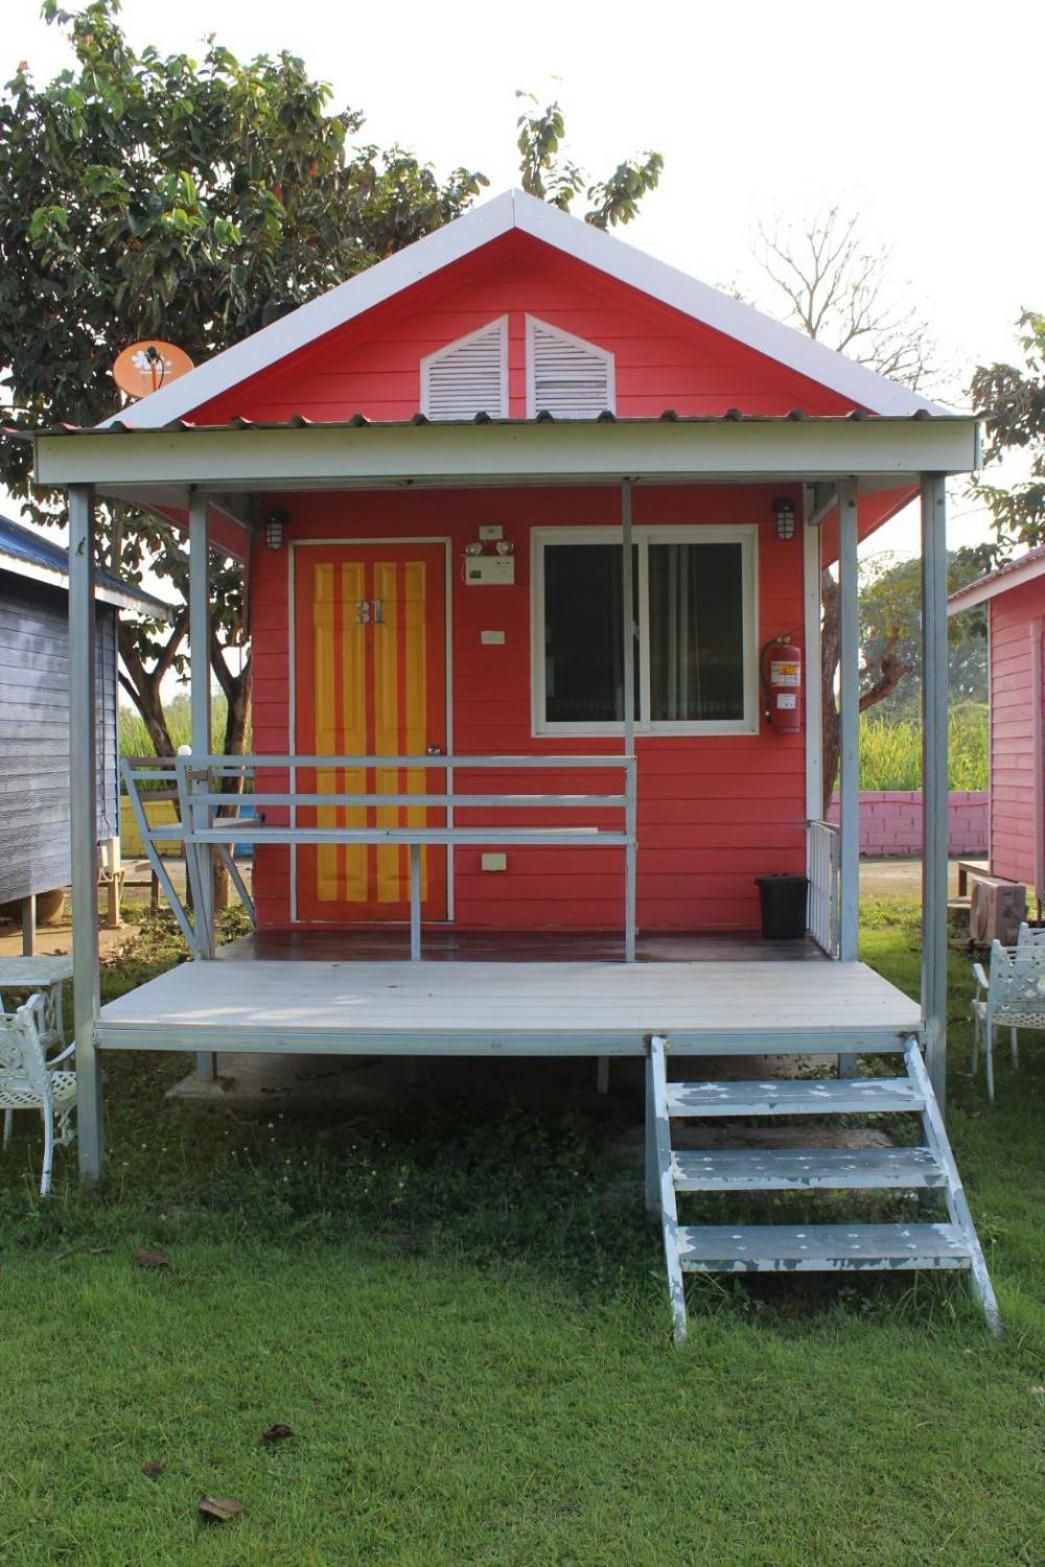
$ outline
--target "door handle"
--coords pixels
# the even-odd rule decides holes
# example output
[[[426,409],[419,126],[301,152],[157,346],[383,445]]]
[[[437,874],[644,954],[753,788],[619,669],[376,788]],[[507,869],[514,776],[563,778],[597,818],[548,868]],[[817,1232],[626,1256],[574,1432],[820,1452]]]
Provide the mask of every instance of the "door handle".
[[[438,756],[443,755],[443,747],[439,745],[429,745],[427,748],[426,754],[430,756]]]
[[[372,601],[373,613],[373,618],[375,623],[383,623],[383,604],[381,598],[376,598]]]

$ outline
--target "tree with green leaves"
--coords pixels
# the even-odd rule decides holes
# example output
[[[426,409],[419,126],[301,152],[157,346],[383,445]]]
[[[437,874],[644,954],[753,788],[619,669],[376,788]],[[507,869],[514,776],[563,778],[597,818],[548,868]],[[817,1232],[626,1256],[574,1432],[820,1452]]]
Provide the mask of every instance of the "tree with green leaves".
[[[917,718],[921,686],[921,564],[918,558],[900,559],[882,554],[861,563],[859,604],[861,656],[865,672],[861,710],[884,703],[883,717],[892,720]],[[948,620],[948,686],[954,703],[987,703],[987,622],[983,605]],[[955,592],[982,574],[981,552],[973,547],[948,551],[948,592]],[[890,690],[877,695],[886,682]]]
[[[1025,310],[1017,322],[1024,359],[1023,368],[1002,362],[976,369],[970,387],[976,408],[984,414],[986,430],[985,468],[1009,458],[1021,457],[1028,463],[1029,475],[1009,487],[980,481],[974,491],[990,510],[996,537],[987,564],[996,564],[1018,546],[1031,547],[1045,542],[1045,315]]]
[[[75,15],[46,0],[45,19],[67,30],[76,65],[39,87],[23,64],[0,97],[0,362],[9,421],[31,429],[61,420],[89,426],[118,409],[120,399],[109,369],[123,346],[155,334],[175,341],[199,362],[458,214],[485,183],[481,174],[461,168],[444,181],[402,148],[346,147],[364,123],[357,110],[329,110],[330,90],[288,52],[243,63],[211,38],[202,59],[132,49],[116,20],[119,0],[95,0]],[[180,532],[153,516],[108,506],[99,509],[102,562],[134,582],[148,571],[166,581],[178,610],[172,626],[123,619],[120,630],[121,681],[142,715],[158,753],[171,752],[160,687],[170,672],[185,673],[187,558]],[[242,573],[228,560],[214,564],[211,663],[228,701],[227,750],[241,750],[252,676],[242,617]],[[38,523],[65,520],[60,501],[31,489],[29,448],[11,440],[0,447],[0,479]]]
[[[172,339],[199,362],[459,215],[487,183],[482,173],[461,167],[444,180],[402,147],[349,146],[364,124],[358,110],[330,108],[331,91],[289,53],[242,62],[211,38],[201,60],[132,48],[118,23],[119,0],[94,0],[75,15],[46,0],[45,19],[67,31],[76,64],[40,87],[23,64],[0,97],[0,367],[7,420],[28,429],[59,421],[92,425],[120,406],[110,367],[123,346],[151,335]],[[148,572],[164,580],[177,609],[173,625],[123,620],[120,631],[121,679],[161,755],[172,751],[161,692],[169,674],[186,672],[187,558],[181,533],[154,516],[107,505],[99,510],[102,562],[136,583]],[[228,702],[225,749],[241,751],[249,703],[252,664],[243,626],[242,574],[234,561],[212,564],[212,667]],[[564,123],[559,105],[534,106],[520,132],[524,184],[566,208],[586,180],[556,164]],[[662,160],[652,153],[641,163],[622,163],[605,182],[589,184],[590,220],[600,227],[630,221],[642,194],[655,185]],[[11,441],[0,444],[0,479],[38,523],[65,520],[60,500],[32,491],[29,447]]]
[[[651,151],[620,163],[606,181],[593,181],[561,150],[565,137],[565,116],[557,100],[543,107],[533,94],[520,91],[516,94],[526,105],[517,122],[517,140],[523,189],[569,213],[576,197],[583,191],[589,205],[583,220],[600,229],[626,224],[637,216],[641,199],[657,186],[664,165],[661,153]]]

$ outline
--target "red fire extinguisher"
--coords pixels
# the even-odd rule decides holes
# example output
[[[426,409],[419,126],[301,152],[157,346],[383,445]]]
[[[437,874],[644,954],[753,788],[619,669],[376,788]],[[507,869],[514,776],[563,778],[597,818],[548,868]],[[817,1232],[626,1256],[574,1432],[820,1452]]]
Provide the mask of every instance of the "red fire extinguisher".
[[[771,640],[763,648],[761,658],[762,679],[766,702],[766,718],[777,734],[798,734],[801,725],[802,667],[802,651],[790,632]]]

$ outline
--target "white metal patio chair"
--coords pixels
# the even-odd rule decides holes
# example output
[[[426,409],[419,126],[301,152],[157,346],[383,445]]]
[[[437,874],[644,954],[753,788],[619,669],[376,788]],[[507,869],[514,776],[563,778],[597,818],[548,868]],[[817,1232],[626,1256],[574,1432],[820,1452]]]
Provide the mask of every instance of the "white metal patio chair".
[[[5,1152],[9,1146],[14,1109],[35,1109],[41,1113],[44,1131],[44,1155],[40,1192],[45,1196],[50,1189],[55,1137],[55,1119],[58,1124],[58,1142],[65,1146],[72,1138],[71,1115],[75,1106],[77,1089],[75,1070],[64,1070],[61,1064],[73,1054],[76,1045],[71,1044],[49,1061],[45,1055],[50,1028],[46,996],[36,993],[14,1012],[0,1012],[0,1107],[5,1110],[3,1146]]]
[[[1019,927],[1017,942],[1017,948],[1036,947],[1045,948],[1045,927],[1032,927],[1026,922],[1022,922]]]
[[[980,1045],[984,1050],[988,1099],[994,1101],[993,1050],[996,1027],[1008,1025],[1013,1063],[1018,1066],[1018,1031],[1019,1027],[1045,1029],[1045,944],[1037,943],[1005,948],[996,940],[992,945],[988,975],[979,961],[973,965],[973,973],[978,989],[972,1004],[973,1022],[972,1071],[977,1072]]]

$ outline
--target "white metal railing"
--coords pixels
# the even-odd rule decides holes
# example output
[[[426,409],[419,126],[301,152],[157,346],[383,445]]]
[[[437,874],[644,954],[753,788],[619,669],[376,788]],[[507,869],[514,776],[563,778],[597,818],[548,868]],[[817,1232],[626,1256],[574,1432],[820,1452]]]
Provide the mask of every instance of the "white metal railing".
[[[421,847],[490,846],[616,847],[625,850],[625,961],[634,961],[636,929],[636,768],[634,755],[524,756],[423,755],[419,756],[182,755],[172,758],[124,758],[120,769],[146,854],[191,948],[199,957],[213,954],[214,938],[203,893],[215,851],[226,866],[252,919],[255,911],[232,854],[232,845],[400,844],[409,848],[410,953],[413,960],[421,958]],[[615,770],[624,774],[623,791],[610,793],[525,793],[457,788],[455,770],[509,774],[538,769],[548,771]],[[393,771],[436,770],[446,775],[443,787],[427,792],[367,790],[356,792],[301,791],[296,787],[298,772]],[[621,813],[619,831],[598,825],[504,826],[503,813],[531,809]],[[178,896],[156,845],[171,842],[183,844],[193,905],[192,917]],[[369,825],[370,813],[391,806],[406,812],[437,810],[444,814],[444,824]],[[299,825],[299,810],[365,810],[368,825]],[[152,797],[176,801],[179,823],[149,825],[144,807]],[[497,811],[499,820],[493,825],[458,825],[456,811]],[[260,777],[262,787],[249,792],[222,792],[223,780],[234,780],[239,787]],[[266,775],[286,774],[289,789],[269,789]],[[267,814],[272,808],[287,815],[287,821],[272,821]]]
[[[814,939],[830,957],[837,958],[840,950],[840,836],[838,827],[822,820],[808,822],[807,833],[807,850],[809,885],[808,908],[808,929]]]

